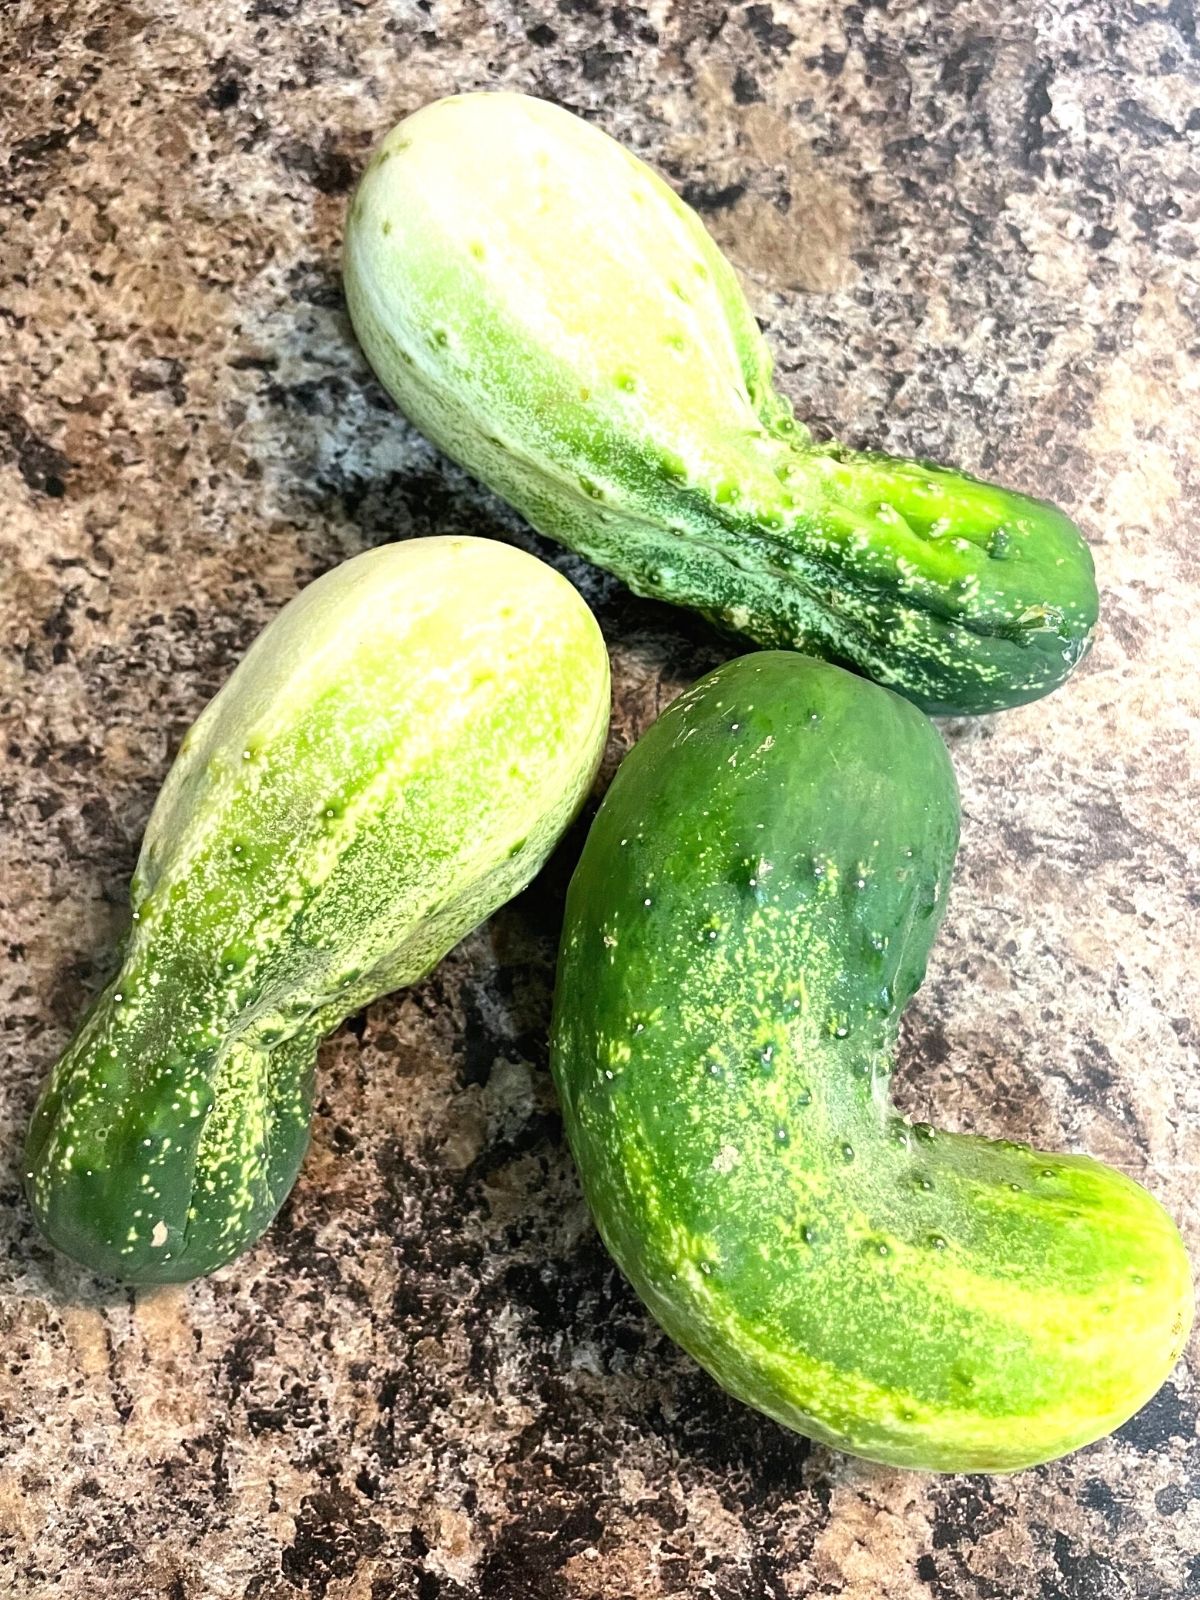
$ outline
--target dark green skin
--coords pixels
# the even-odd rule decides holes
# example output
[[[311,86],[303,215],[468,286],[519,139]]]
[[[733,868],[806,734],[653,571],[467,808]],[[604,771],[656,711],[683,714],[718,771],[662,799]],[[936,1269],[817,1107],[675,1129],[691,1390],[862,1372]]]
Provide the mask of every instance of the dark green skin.
[[[468,421],[410,366],[385,364],[389,336],[359,308],[355,325],[386,385],[421,429],[519,510],[532,526],[620,577],[638,595],[692,608],[725,631],[764,647],[812,651],[860,670],[935,715],[987,714],[1037,700],[1062,684],[1089,649],[1100,605],[1091,551],[1073,521],[1052,503],[937,465],[815,442],[762,372],[746,384],[761,425],[737,463],[741,440],[733,429],[722,442],[735,475],[712,488],[680,456],[658,450],[636,429],[625,433],[577,404],[571,379],[513,339],[502,318],[482,314],[471,346],[470,373],[480,385],[502,372],[538,422],[537,448],[507,449],[497,436],[502,420]]]
[[[104,1063],[102,1079],[110,1110],[94,1114],[79,1144],[93,1153],[40,1196],[31,1183],[67,1099],[80,1092],[80,1076],[56,1075],[39,1100],[26,1145],[27,1193],[40,1229],[64,1254],[123,1281],[144,1284],[184,1282],[214,1270],[260,1236],[273,1220],[294,1185],[308,1147],[319,1039],[342,1019],[336,1008],[316,1022],[306,1016],[301,1033],[264,1046],[247,1045],[232,1070],[200,1034],[173,1027],[179,1013],[150,1016],[144,1028],[126,1029],[112,997],[128,979],[125,971],[101,996],[71,1046],[76,1060]],[[203,1153],[217,1116],[247,1120],[259,1145],[252,1155],[249,1135],[231,1138],[229,1156],[215,1161]],[[148,1228],[138,1226],[147,1212],[170,1220],[172,1250],[154,1250]],[[172,1076],[152,1076],[157,1093],[148,1092],[146,1063],[155,1063],[166,1045]],[[132,1187],[129,1174],[145,1170],[154,1183],[153,1200]],[[279,1018],[278,1028],[297,1023]]]
[[[805,1434],[885,1463],[948,1470],[1005,1470],[1051,1458],[1113,1429],[1151,1396],[1181,1351],[1192,1311],[1189,1267],[1173,1222],[1141,1187],[1100,1163],[906,1124],[886,1096],[901,1011],[920,982],[945,903],[958,837],[958,804],[951,764],[934,726],[909,703],[836,667],[791,654],[759,653],[727,664],[675,702],[626,758],[598,814],[570,888],[557,988],[551,1064],[587,1198],[608,1248],[665,1329],[734,1394]]]

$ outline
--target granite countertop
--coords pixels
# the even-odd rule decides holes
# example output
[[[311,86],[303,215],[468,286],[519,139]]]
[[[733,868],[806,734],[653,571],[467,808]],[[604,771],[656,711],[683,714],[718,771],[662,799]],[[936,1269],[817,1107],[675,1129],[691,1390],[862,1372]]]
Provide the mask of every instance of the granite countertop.
[[[342,309],[337,254],[347,194],[373,142],[400,115],[449,90],[494,84],[535,91],[594,117],[669,174],[738,259],[800,414],[852,441],[947,460],[1063,501],[1094,541],[1105,611],[1094,653],[1063,692],[1031,708],[946,728],[964,794],[964,848],[931,977],[906,1018],[898,1096],[910,1115],[1103,1156],[1151,1186],[1200,1256],[1196,859],[1200,567],[1188,511],[1200,487],[1197,226],[1200,71],[1194,15],[1185,0],[937,0],[911,5],[567,0],[17,0],[0,38],[0,438],[2,605],[0,1092],[0,1589],[18,1599],[621,1600],[625,1597],[1080,1600],[1200,1595],[1200,1454],[1195,1356],[1117,1436],[1056,1464],[1005,1478],[905,1475],[815,1448],[732,1403],[652,1326],[597,1244],[565,1149],[545,1062],[554,937],[578,829],[540,881],[412,990],[371,1007],[324,1047],[313,1147],[293,1199],[259,1248],[209,1281],[152,1293],[113,1292],[44,1247],[19,1197],[19,1145],[39,1080],[108,968],[147,811],[184,731],[265,622],[314,574],[381,540],[454,530],[511,537],[560,564],[595,605],[614,653],[617,710],[605,771],[677,690],[728,651],[706,628],[552,552],[401,422],[365,370]]]

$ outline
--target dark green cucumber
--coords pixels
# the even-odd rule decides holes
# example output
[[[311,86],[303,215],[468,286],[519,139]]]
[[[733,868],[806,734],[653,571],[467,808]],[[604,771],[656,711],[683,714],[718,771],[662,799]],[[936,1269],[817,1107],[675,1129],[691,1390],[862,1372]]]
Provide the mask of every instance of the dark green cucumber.
[[[814,442],[772,383],[772,360],[733,271],[696,216],[651,170],[603,133],[556,107],[515,94],[475,94],[435,102],[393,130],[372,160],[350,209],[344,261],[348,307],[365,353],[402,410],[447,452],[508,499],[534,526],[620,576],[638,593],[689,606],[760,645],[805,649],[851,664],[934,712],[989,712],[1037,698],[1062,682],[1087,649],[1098,608],[1092,557],[1074,524],[1053,506],[949,470]]]
[[[832,665],[768,651],[728,663],[676,701],[628,755],[600,809],[569,890],[556,999],[551,1063],[581,1181],[606,1244],[662,1326],[733,1394],[801,1432],[877,1461],[942,1470],[1004,1470],[1046,1460],[1092,1440],[1126,1420],[1157,1388],[1182,1350],[1192,1313],[1188,1262],[1174,1224],[1154,1199],[1126,1176],[1094,1161],[910,1125],[891,1109],[887,1089],[901,1011],[919,983],[942,915],[957,845],[959,813],[952,767],[936,730],[913,705]]]
[[[53,1070],[34,1114],[26,1152],[26,1188],[37,1221],[55,1246],[98,1271],[139,1283],[192,1279],[228,1261],[260,1236],[290,1191],[307,1147],[317,1046],[324,1035],[373,998],[421,978],[465,933],[531,880],[586,793],[602,751],[608,716],[608,658],[596,623],[576,590],[539,560],[495,541],[453,537],[416,540],[360,555],[310,585],[275,619],[186,737],[149,822],[133,886],[133,927],[120,971]]]

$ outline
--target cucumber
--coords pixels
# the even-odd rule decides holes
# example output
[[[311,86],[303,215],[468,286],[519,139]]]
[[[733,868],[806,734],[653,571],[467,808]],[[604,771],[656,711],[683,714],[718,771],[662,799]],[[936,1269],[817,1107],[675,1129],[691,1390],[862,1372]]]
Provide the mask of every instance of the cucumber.
[[[1131,1179],[1095,1161],[911,1125],[890,1108],[887,1087],[902,1009],[919,984],[944,907],[957,843],[959,811],[951,764],[937,731],[912,704],[839,668],[790,653],[764,652],[727,663],[675,702],[626,757],[601,807],[569,889],[555,1003],[551,1064],[581,1182],[607,1248],[665,1330],[735,1396],[806,1435],[875,1461],[936,1470],[1009,1470],[1050,1459],[1116,1428],[1154,1393],[1182,1350],[1192,1314],[1189,1266],[1176,1228],[1158,1203]]]
[[[456,941],[531,880],[588,791],[602,750],[610,708],[607,652],[594,618],[572,585],[533,557],[493,541],[447,536],[386,547],[357,557],[311,584],[277,616],[187,735],[149,821],[132,888],[133,924],[122,966],[50,1076],[34,1115],[27,1146],[26,1190],[38,1223],[55,1246],[96,1270],[135,1284],[185,1280],[213,1271],[260,1236],[291,1189],[308,1142],[317,1042],[351,1012],[426,973]]]
[[[773,385],[771,358],[734,273],[694,213],[651,170],[601,131],[538,99],[499,93],[456,96],[427,106],[392,130],[370,162],[349,210],[343,265],[351,319],[369,361],[404,413],[445,451],[507,499],[535,527],[621,577],[637,593],[692,607],[726,629],[766,646],[802,649],[850,664],[933,712],[989,712],[1038,698],[1061,683],[1086,651],[1098,612],[1092,556],[1072,522],[1053,506],[952,471],[814,441]]]

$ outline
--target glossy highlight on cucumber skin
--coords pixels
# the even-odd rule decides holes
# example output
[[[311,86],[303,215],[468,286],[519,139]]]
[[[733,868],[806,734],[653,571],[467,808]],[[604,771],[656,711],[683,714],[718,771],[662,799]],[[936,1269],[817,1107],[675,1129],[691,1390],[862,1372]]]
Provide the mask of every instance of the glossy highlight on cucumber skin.
[[[510,501],[536,528],[617,574],[639,593],[694,608],[719,625],[767,647],[809,650],[854,666],[934,713],[990,712],[1038,698],[1062,682],[1087,650],[1098,611],[1092,556],[1074,524],[1054,506],[950,470],[814,442],[773,385],[771,358],[733,271],[695,214],[646,166],[606,135],[558,108],[515,94],[474,94],[435,102],[397,126],[373,156],[350,208],[345,245],[345,288],[354,326],[372,366],[404,412],[444,450]]]
[[[97,1271],[135,1284],[187,1280],[214,1270],[257,1240],[291,1190],[308,1144],[317,1046],[326,1033],[379,995],[417,981],[465,934],[532,879],[589,789],[603,746],[609,711],[608,655],[593,616],[572,586],[537,559],[494,541],[456,537],[417,540],[366,553],[317,580],[280,613],[187,735],[150,818],[132,888],[133,924],[120,973],[97,1001],[50,1077],[34,1114],[26,1149],[25,1187],[38,1224],[56,1247]]]
[[[1054,1458],[1111,1432],[1152,1396],[1182,1351],[1193,1314],[1189,1263],[1172,1220],[1141,1186],[1101,1163],[906,1123],[887,1097],[901,1013],[919,984],[946,902],[958,835],[958,796],[944,744],[911,704],[834,666],[767,651],[726,664],[677,699],[627,756],[599,810],[568,893],[550,1056],[571,1149],[605,1245],[663,1328],[731,1393],[805,1435],[885,1464],[945,1471],[1008,1471]]]

